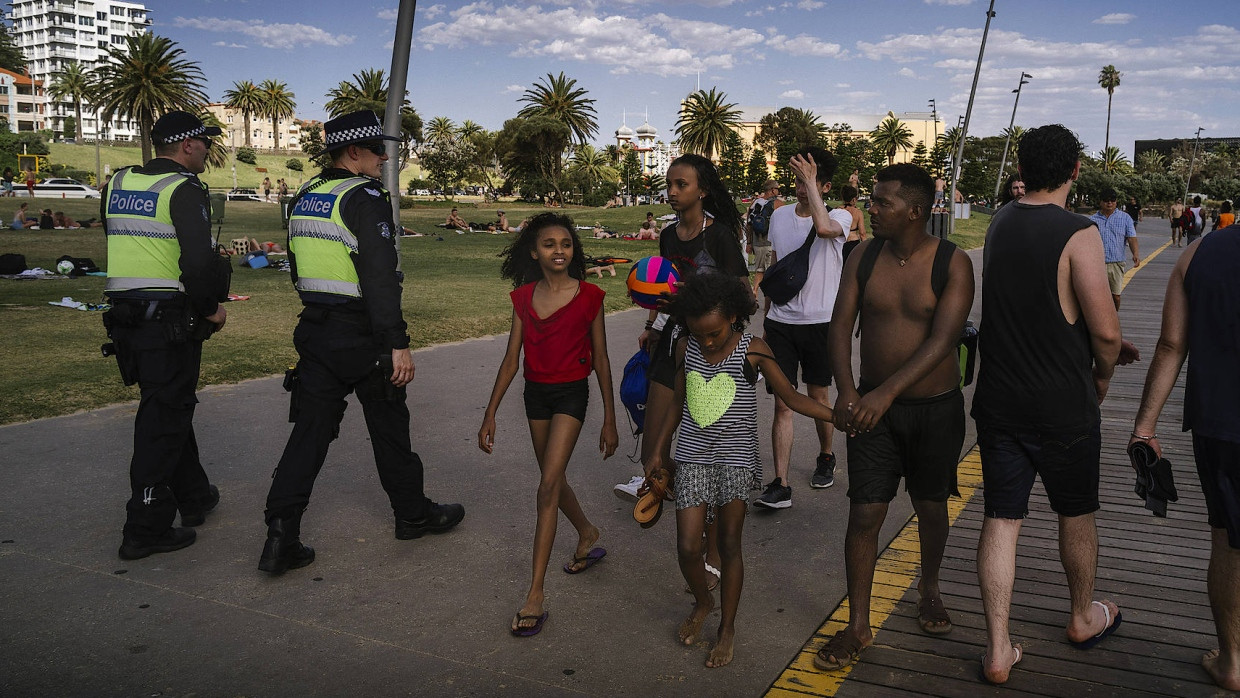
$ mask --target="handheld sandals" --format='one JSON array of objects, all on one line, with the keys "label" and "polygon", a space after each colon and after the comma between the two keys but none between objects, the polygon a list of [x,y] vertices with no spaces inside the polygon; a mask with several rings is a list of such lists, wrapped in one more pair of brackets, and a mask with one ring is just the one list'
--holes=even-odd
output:
[{"label": "handheld sandals", "polygon": [[673,486],[673,476],[667,469],[660,467],[652,472],[638,490],[638,500],[634,508],[633,517],[643,528],[649,528],[655,525],[661,516],[663,501],[674,501]]}]

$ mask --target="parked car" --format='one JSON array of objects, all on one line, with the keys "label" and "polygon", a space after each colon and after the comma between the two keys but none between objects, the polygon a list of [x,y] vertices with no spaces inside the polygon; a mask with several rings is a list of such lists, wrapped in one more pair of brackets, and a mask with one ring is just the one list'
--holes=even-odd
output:
[{"label": "parked car", "polygon": [[[34,195],[38,198],[100,198],[99,191],[76,180],[68,178],[50,178],[34,185]],[[26,189],[20,182],[15,181],[14,195],[24,197],[29,195]]]},{"label": "parked car", "polygon": [[255,189],[249,188],[236,188],[230,190],[227,195],[227,200],[232,201],[263,201],[262,197],[258,195]]}]

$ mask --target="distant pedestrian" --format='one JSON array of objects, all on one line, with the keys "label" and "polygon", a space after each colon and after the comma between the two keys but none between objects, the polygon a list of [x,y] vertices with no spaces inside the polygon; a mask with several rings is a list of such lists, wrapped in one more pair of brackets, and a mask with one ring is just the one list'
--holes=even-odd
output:
[{"label": "distant pedestrian", "polygon": [[751,291],[755,297],[766,270],[772,262],[772,249],[769,237],[769,224],[773,211],[785,204],[780,197],[780,186],[776,180],[768,179],[764,184],[763,191],[751,204],[745,222],[749,246],[748,252],[752,253],[755,260]]},{"label": "distant pedestrian", "polygon": [[999,208],[1015,200],[1018,200],[1025,195],[1025,184],[1020,178],[1019,174],[1013,174],[1008,177],[1000,194]]},{"label": "distant pedestrian", "polygon": [[847,234],[842,253],[845,264],[851,253],[867,236],[864,212],[857,205],[859,192],[849,184],[841,188],[840,196],[843,203],[842,208],[852,216],[852,224]]},{"label": "distant pedestrian", "polygon": [[1177,200],[1169,206],[1167,211],[1170,222],[1171,230],[1171,242],[1177,247],[1181,247],[1181,219],[1185,208],[1182,202]]},{"label": "distant pedestrian", "polygon": [[1192,432],[1193,452],[1211,530],[1211,552],[1207,577],[1207,590],[1216,626],[1218,647],[1203,655],[1202,665],[1220,689],[1240,691],[1240,589],[1235,582],[1240,578],[1240,400],[1240,328],[1235,321],[1240,315],[1240,225],[1220,228],[1181,254],[1171,273],[1162,312],[1161,331],[1129,442],[1129,448],[1146,442],[1160,458],[1164,454],[1157,435],[1157,421],[1187,358],[1189,362],[1184,394],[1183,430]]},{"label": "distant pedestrian", "polygon": [[996,212],[987,234],[984,259],[983,318],[979,333],[981,361],[972,411],[977,424],[983,476],[985,515],[977,552],[978,577],[986,616],[987,642],[981,666],[986,681],[1004,684],[1023,651],[1011,641],[1009,622],[1019,534],[1034,481],[1040,477],[1052,510],[1059,516],[1059,549],[1072,603],[1066,638],[1079,649],[1093,646],[1120,626],[1120,610],[1112,601],[1093,601],[1098,539],[1093,513],[1099,508],[1100,438],[1099,404],[1105,398],[1121,344],[1118,314],[1108,292],[1101,236],[1088,218],[1065,211],[1066,198],[1080,170],[1081,143],[1067,128],[1054,124],[1027,130],[1018,147],[1019,170],[1028,190],[1024,197]]},{"label": "distant pedestrian", "polygon": [[603,398],[603,425],[598,444],[604,459],[611,457],[619,445],[603,309],[604,291],[585,280],[585,255],[572,218],[551,212],[536,215],[518,238],[504,252],[500,276],[513,281],[515,288],[510,294],[514,310],[507,346],[478,434],[478,447],[488,454],[494,449],[497,410],[518,369],[524,351],[525,411],[541,478],[537,490],[532,579],[525,602],[511,621],[511,634],[525,638],[539,633],[549,614],[544,607],[544,582],[556,533],[558,514],[561,510],[576,530],[578,538],[572,558],[563,568],[569,575],[583,572],[607,554],[605,548],[595,547],[601,531],[589,521],[565,475],[586,415],[589,394],[588,377],[594,372]]},{"label": "distant pedestrian", "polygon": [[[1192,205],[1188,210],[1191,214],[1193,219],[1192,224],[1185,232],[1186,234],[1185,244],[1190,244],[1201,236],[1204,230],[1204,217],[1202,205],[1202,200],[1200,196],[1195,196],[1192,201]],[[1186,229],[1182,220],[1181,225],[1182,230]]]},{"label": "distant pedestrian", "polygon": [[1140,258],[1136,233],[1132,218],[1125,212],[1117,209],[1118,195],[1114,189],[1106,188],[1100,194],[1099,212],[1089,218],[1097,226],[1103,244],[1108,283],[1112,295],[1115,308],[1119,309],[1123,286],[1125,243],[1130,250],[1134,267],[1140,266]]},{"label": "distant pedestrian", "polygon": [[1124,205],[1124,210],[1132,220],[1135,228],[1142,220],[1141,206],[1135,197],[1130,195],[1128,198],[1128,203]]},{"label": "distant pedestrian", "polygon": [[3,186],[3,196],[8,197],[14,197],[14,173],[11,167],[6,167],[0,177],[0,182]]},{"label": "distant pedestrian", "polygon": [[1220,229],[1228,227],[1235,223],[1235,218],[1232,203],[1229,201],[1224,201],[1220,206],[1216,229]]},{"label": "distant pedestrian", "polygon": [[271,183],[269,177],[264,177],[262,182],[263,198],[264,201],[270,201]]},{"label": "distant pedestrian", "polygon": [[36,181],[36,175],[31,169],[27,168],[23,172],[26,187],[28,192],[28,196],[32,198],[36,195],[34,189]]}]

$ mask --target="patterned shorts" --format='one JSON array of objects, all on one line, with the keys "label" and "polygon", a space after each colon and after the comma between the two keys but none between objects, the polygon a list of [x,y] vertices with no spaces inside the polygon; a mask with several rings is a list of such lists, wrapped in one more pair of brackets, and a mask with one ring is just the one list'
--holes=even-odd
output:
[{"label": "patterned shorts", "polygon": [[721,507],[737,499],[747,501],[756,472],[752,468],[704,464],[677,462],[675,481],[676,507],[679,510],[706,504],[716,507]]}]

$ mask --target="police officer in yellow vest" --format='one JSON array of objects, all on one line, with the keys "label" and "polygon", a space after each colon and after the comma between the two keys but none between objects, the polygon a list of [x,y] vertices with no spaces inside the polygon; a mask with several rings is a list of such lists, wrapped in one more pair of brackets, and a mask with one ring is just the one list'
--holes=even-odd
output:
[{"label": "police officer in yellow vest", "polygon": [[[119,554],[122,559],[135,559],[186,547],[196,541],[193,527],[203,524],[206,513],[217,505],[219,496],[200,463],[193,423],[203,338],[226,323],[226,311],[218,301],[227,294],[227,281],[219,276],[219,261],[210,234],[208,188],[196,176],[203,172],[212,137],[221,133],[219,128],[206,126],[192,114],[175,110],[155,121],[151,134],[157,156],[144,166],[119,169],[103,192],[101,207],[108,243],[108,277],[105,291],[113,307],[103,316],[126,385],[138,383],[140,390],[130,471],[131,491]],[[171,526],[179,509],[182,527]]]},{"label": "police officer in yellow vest", "polygon": [[381,482],[395,514],[395,538],[406,540],[449,530],[465,517],[460,504],[435,504],[423,493],[423,464],[411,449],[405,387],[415,375],[401,307],[402,277],[398,271],[395,238],[400,229],[394,224],[389,195],[379,181],[386,156],[384,141],[398,139],[384,135],[375,113],[359,110],[324,123],[324,144],[333,165],[303,186],[291,203],[287,246],[295,286],[304,305],[293,340],[300,359],[285,384],[292,392],[290,419],[295,424],[275,473],[266,504],[267,539],[258,563],[261,571],[277,574],[312,563],[315,551],[300,542],[300,526],[315,480],[346,409],[345,396],[354,391],[363,409]]}]

